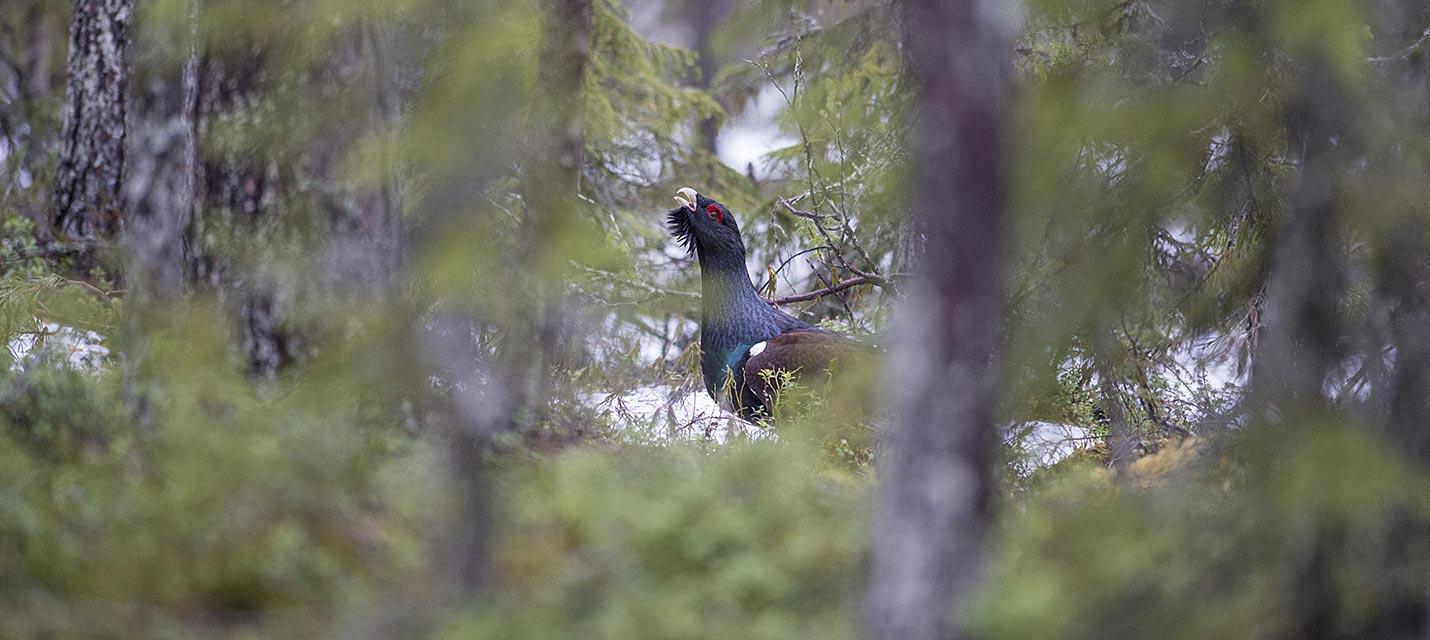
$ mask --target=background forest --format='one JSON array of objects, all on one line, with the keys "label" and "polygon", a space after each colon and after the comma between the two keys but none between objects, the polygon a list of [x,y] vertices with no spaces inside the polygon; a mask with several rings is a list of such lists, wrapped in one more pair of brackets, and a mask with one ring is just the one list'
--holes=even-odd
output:
[{"label": "background forest", "polygon": [[[0,434],[0,638],[139,637],[745,638],[1430,638],[1430,5],[1421,0],[548,0],[7,0],[0,4]],[[740,222],[753,283],[774,306],[876,347],[877,360],[792,389],[769,420],[749,424],[716,405],[699,378],[700,269],[664,227],[677,188],[689,186],[726,204]]]}]

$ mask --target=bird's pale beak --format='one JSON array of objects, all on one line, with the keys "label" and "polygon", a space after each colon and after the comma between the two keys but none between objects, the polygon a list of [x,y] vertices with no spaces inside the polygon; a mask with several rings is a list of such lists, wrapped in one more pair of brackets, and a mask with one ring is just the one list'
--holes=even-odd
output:
[{"label": "bird's pale beak", "polygon": [[697,197],[697,193],[693,188],[685,187],[678,190],[674,199],[683,206],[693,211],[695,210],[695,204]]}]

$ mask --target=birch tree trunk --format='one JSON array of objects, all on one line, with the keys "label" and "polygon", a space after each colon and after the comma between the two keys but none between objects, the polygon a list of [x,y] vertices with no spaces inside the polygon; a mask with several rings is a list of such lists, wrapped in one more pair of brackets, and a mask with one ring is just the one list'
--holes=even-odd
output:
[{"label": "birch tree trunk", "polygon": [[974,586],[980,571],[983,538],[989,523],[995,446],[996,354],[1000,334],[1002,246],[1004,242],[1004,88],[1006,77],[1002,31],[1008,26],[990,22],[997,13],[994,3],[974,0],[912,0],[907,4],[906,34],[916,86],[915,169],[911,204],[924,237],[925,254],[919,279],[909,298],[888,378],[893,385],[893,428],[882,468],[874,524],[871,574],[866,597],[866,637],[895,640],[936,640],[963,636],[963,625],[952,616]]},{"label": "birch tree trunk", "polygon": [[132,0],[75,0],[72,4],[69,50],[67,60],[67,82],[59,163],[55,181],[55,208],[51,232],[83,246],[92,246],[100,234],[117,230],[120,217],[120,191],[125,161],[126,59],[132,16]]}]

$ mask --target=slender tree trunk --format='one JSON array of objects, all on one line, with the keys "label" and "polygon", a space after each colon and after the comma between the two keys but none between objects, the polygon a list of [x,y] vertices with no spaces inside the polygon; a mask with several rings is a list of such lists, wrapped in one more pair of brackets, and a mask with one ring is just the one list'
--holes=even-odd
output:
[{"label": "slender tree trunk", "polygon": [[[213,244],[214,231],[240,230],[260,245],[272,241],[284,224],[275,205],[299,191],[292,182],[299,170],[295,164],[276,162],[262,150],[241,153],[232,149],[220,151],[216,149],[194,159],[195,202],[187,231],[187,276],[194,289],[211,293],[236,313],[248,373],[256,379],[271,379],[307,351],[303,336],[287,323],[298,294],[295,287],[254,269],[240,267],[222,244]],[[201,148],[225,122],[242,127],[255,126],[254,122],[235,122],[226,115],[279,90],[271,84],[270,51],[259,48],[244,56],[214,52],[199,58],[194,75],[193,131]],[[243,130],[237,135],[250,135],[253,131]]]},{"label": "slender tree trunk", "polygon": [[1096,368],[1103,408],[1108,424],[1108,465],[1122,475],[1135,457],[1137,444],[1131,429],[1122,394],[1116,379],[1114,369],[1109,361],[1111,345],[1100,349],[1095,356]]},{"label": "slender tree trunk", "polygon": [[[728,11],[724,0],[694,0],[687,7],[690,24],[695,33],[695,51],[698,56],[698,68],[699,77],[694,83],[695,87],[708,91],[712,88],[714,77],[719,68],[715,57],[714,34],[721,20]],[[713,116],[701,120],[698,124],[698,144],[711,154],[715,154],[718,148],[719,120]]]},{"label": "slender tree trunk", "polygon": [[51,232],[83,246],[92,245],[101,234],[117,230],[120,217],[120,191],[125,162],[126,112],[125,86],[127,78],[126,53],[132,16],[132,0],[75,0],[72,4],[69,50],[67,60],[67,85],[59,163],[55,185],[55,209]]},{"label": "slender tree trunk", "polygon": [[139,424],[152,428],[155,419],[145,364],[150,343],[149,335],[155,327],[172,320],[170,303],[189,288],[190,238],[188,234],[194,213],[197,151],[193,112],[197,94],[197,14],[198,0],[189,0],[188,50],[179,76],[135,96],[135,111],[124,191],[126,218],[122,238],[124,252],[126,293],[125,389],[131,411]]},{"label": "slender tree trunk", "polygon": [[526,290],[532,293],[520,315],[526,315],[511,327],[512,344],[506,355],[513,360],[505,370],[520,378],[512,380],[518,392],[521,427],[532,429],[541,426],[553,393],[565,392],[548,381],[545,371],[564,353],[567,315],[560,294],[569,257],[556,251],[563,234],[569,232],[571,219],[576,210],[585,143],[581,93],[592,37],[593,4],[591,0],[543,0],[545,27],[543,34],[533,147],[523,192],[527,207],[517,248],[516,261],[527,278]]},{"label": "slender tree trunk", "polygon": [[1385,431],[1390,442],[1424,466],[1430,467],[1430,394],[1425,393],[1430,387],[1430,290],[1426,255],[1430,255],[1424,221],[1407,220],[1400,223],[1400,231],[1396,237],[1381,240],[1390,249],[1383,252],[1382,279],[1386,299],[1393,304],[1391,338],[1395,356],[1394,366],[1383,391],[1374,389],[1384,406]]},{"label": "slender tree trunk", "polygon": [[137,127],[132,136],[134,143],[129,155],[131,160],[125,189],[127,217],[124,237],[129,259],[126,274],[131,299],[146,303],[169,297],[183,290],[189,281],[188,235],[194,210],[196,185],[197,153],[194,114],[197,96],[198,53],[197,48],[197,0],[190,0],[188,48],[180,76],[140,101],[145,113],[135,118]]},{"label": "slender tree trunk", "polygon": [[890,367],[894,421],[890,445],[882,464],[865,623],[868,637],[894,640],[938,640],[964,636],[964,626],[954,615],[978,581],[994,481],[996,355],[1000,332],[1002,246],[1004,242],[1004,89],[1006,81],[1004,35],[1009,26],[992,23],[1000,11],[992,3],[973,0],[909,0],[906,33],[917,88],[916,160],[911,208],[917,212],[926,241],[923,269],[905,312],[903,338]]},{"label": "slender tree trunk", "polygon": [[[1381,276],[1383,295],[1393,306],[1389,336],[1395,350],[1393,369],[1382,385],[1372,383],[1372,392],[1383,397],[1381,401],[1385,409],[1385,428],[1388,439],[1426,467],[1430,467],[1430,394],[1425,393],[1430,387],[1430,256],[1430,221],[1423,212],[1409,212],[1404,220],[1396,221],[1381,242]],[[1393,60],[1387,71],[1388,80],[1401,88],[1408,100],[1401,106],[1404,121],[1430,120],[1430,106],[1422,98],[1430,88],[1430,57],[1423,53]],[[1397,17],[1404,30],[1399,42],[1414,42],[1423,37],[1425,25],[1430,24],[1430,6],[1419,0],[1403,0]]]},{"label": "slender tree trunk", "polygon": [[27,22],[33,36],[26,55],[26,62],[29,97],[40,97],[49,95],[51,88],[51,62],[50,49],[54,34],[58,31],[51,19],[51,14],[46,11],[40,3],[36,3],[31,6]]},{"label": "slender tree trunk", "polygon": [[398,168],[397,150],[390,140],[391,136],[401,125],[404,99],[399,88],[399,69],[394,57],[395,26],[364,24],[363,32],[367,53],[371,63],[373,86],[373,103],[369,113],[371,124],[383,141],[380,153],[382,179],[365,217],[374,258],[374,270],[382,283],[381,292],[391,292],[403,261],[402,185]]},{"label": "slender tree trunk", "polygon": [[[1354,135],[1339,97],[1345,94],[1330,64],[1314,55],[1302,60],[1301,87],[1291,97],[1285,118],[1291,153],[1299,162],[1271,248],[1272,265],[1268,280],[1265,325],[1258,355],[1252,369],[1251,394],[1253,415],[1276,428],[1280,438],[1287,442],[1301,438],[1331,408],[1324,391],[1325,379],[1343,355],[1342,330],[1337,308],[1345,293],[1346,258],[1338,239],[1337,210],[1346,172],[1353,164]],[[1297,603],[1294,637],[1310,640],[1345,637],[1332,622],[1342,618],[1333,589],[1335,582],[1325,551],[1338,545],[1321,524],[1306,545],[1288,601]]]},{"label": "slender tree trunk", "polygon": [[552,279],[567,259],[553,249],[574,210],[582,157],[581,90],[592,34],[592,0],[545,0],[538,103],[524,191],[526,209],[513,257],[522,280],[512,285],[512,315],[497,319],[502,337],[493,361],[471,341],[479,326],[475,319],[456,315],[439,318],[427,341],[429,349],[452,372],[458,385],[449,428],[455,484],[462,493],[463,513],[458,522],[453,564],[459,586],[466,595],[478,595],[492,588],[489,540],[492,529],[491,460],[494,437],[536,424],[546,400],[545,366],[552,353],[560,317]]},{"label": "slender tree trunk", "polygon": [[1292,103],[1287,122],[1292,152],[1300,159],[1300,167],[1288,195],[1284,213],[1275,233],[1263,332],[1252,374],[1253,395],[1263,417],[1277,421],[1327,407],[1322,388],[1327,375],[1340,356],[1341,348],[1336,344],[1341,335],[1336,308],[1345,286],[1344,259],[1336,241],[1335,210],[1345,165],[1338,150],[1348,145],[1338,107],[1339,88],[1326,64],[1311,60],[1303,79],[1306,84]]}]

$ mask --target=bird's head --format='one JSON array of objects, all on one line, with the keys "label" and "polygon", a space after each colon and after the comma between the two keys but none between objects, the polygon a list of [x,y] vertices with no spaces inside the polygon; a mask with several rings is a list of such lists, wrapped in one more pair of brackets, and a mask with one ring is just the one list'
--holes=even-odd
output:
[{"label": "bird's head", "polygon": [[745,250],[735,218],[724,205],[697,192],[687,186],[678,191],[675,200],[681,205],[667,213],[671,235],[690,252],[695,253],[703,265],[729,265],[744,269]]}]

